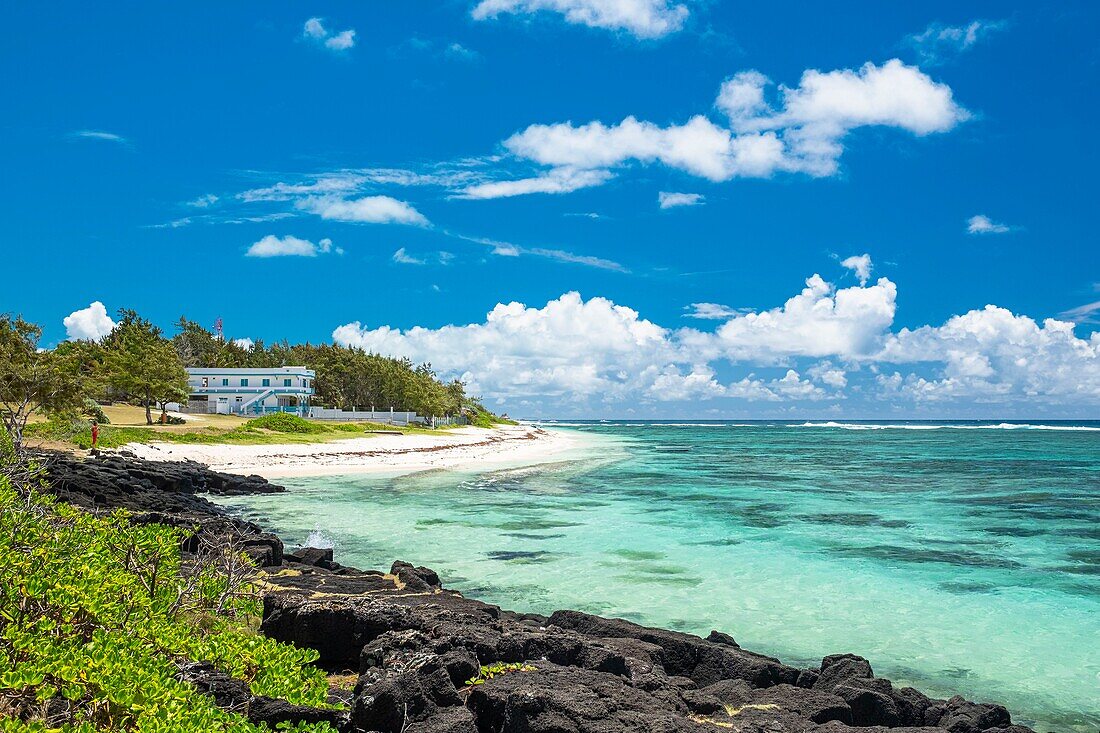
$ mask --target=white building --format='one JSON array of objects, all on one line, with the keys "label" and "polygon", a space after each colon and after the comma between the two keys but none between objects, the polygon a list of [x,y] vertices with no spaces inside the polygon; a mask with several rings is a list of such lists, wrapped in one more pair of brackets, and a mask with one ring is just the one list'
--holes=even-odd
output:
[{"label": "white building", "polygon": [[252,415],[260,415],[272,412],[286,412],[303,416],[308,416],[310,399],[314,392],[315,371],[292,366],[268,368],[187,368],[189,395],[187,405],[188,412]]}]

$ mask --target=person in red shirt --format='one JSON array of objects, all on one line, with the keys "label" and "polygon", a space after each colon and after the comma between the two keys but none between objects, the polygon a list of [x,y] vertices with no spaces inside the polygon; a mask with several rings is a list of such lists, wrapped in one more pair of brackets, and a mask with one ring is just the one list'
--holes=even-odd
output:
[{"label": "person in red shirt", "polygon": [[97,448],[99,433],[99,427],[97,421],[93,420],[91,426],[91,447],[93,455],[98,453],[98,446]]}]

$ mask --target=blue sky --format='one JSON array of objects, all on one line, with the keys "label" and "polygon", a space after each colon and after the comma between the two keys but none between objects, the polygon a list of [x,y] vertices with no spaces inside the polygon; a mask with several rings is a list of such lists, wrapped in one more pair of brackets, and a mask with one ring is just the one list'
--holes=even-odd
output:
[{"label": "blue sky", "polygon": [[4,270],[0,307],[44,324],[47,342],[100,334],[118,307],[130,307],[168,328],[181,315],[209,324],[220,315],[233,338],[337,341],[432,361],[444,374],[462,376],[496,408],[528,416],[817,417],[1100,417],[1100,248],[1095,230],[1100,9],[1092,3],[920,3],[905,7],[853,2],[837,7],[685,0],[455,0],[441,3],[193,3],[171,9],[136,3],[7,6],[2,27]]}]

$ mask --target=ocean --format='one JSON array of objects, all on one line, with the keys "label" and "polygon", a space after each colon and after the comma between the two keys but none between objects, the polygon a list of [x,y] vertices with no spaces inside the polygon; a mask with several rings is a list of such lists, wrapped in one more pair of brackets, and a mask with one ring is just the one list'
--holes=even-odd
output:
[{"label": "ocean", "polygon": [[290,542],[332,543],[338,562],[364,568],[387,568],[395,558],[433,567],[448,587],[510,609],[543,613],[570,608],[701,634],[716,629],[731,633],[742,646],[800,665],[817,665],[826,653],[853,652],[869,659],[876,673],[938,697],[954,694],[1006,704],[1016,720],[1042,731],[1096,731],[1100,726],[1100,422],[993,423],[981,422],[692,422],[600,421],[543,424],[583,434],[578,449],[549,463],[486,472],[429,471],[405,476],[346,476],[281,479],[290,492],[220,500]]}]

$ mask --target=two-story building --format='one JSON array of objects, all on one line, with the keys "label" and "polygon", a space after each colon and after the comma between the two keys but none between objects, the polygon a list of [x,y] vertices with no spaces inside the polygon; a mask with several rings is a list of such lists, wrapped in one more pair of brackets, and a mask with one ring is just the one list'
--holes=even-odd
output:
[{"label": "two-story building", "polygon": [[310,398],[314,393],[315,371],[302,367],[290,366],[269,368],[187,368],[189,397],[186,406],[189,412],[249,415],[260,415],[271,412],[285,412],[305,416],[309,414]]}]

